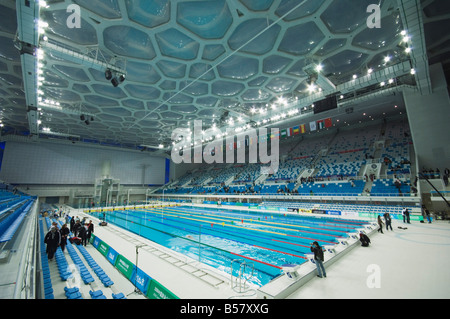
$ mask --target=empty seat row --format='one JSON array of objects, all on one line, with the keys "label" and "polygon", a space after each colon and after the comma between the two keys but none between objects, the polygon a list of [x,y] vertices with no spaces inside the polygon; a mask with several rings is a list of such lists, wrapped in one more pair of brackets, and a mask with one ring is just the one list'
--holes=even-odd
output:
[{"label": "empty seat row", "polygon": [[[52,282],[51,279],[50,269],[48,259],[46,254],[41,254],[41,263],[43,282],[44,291],[44,295],[45,299],[54,299],[53,288]],[[39,220],[40,238],[40,251],[45,252],[46,247],[44,241],[44,237],[43,224],[42,220]]]},{"label": "empty seat row", "polygon": [[80,245],[76,245],[76,246],[87,262],[88,264],[98,277],[105,287],[109,287],[113,285],[114,283],[101,267],[100,267],[88,252],[84,246]]}]

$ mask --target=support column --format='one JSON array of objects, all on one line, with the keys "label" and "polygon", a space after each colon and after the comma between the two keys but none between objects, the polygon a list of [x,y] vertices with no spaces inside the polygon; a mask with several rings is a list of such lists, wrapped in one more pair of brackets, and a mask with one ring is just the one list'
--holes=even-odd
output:
[{"label": "support column", "polygon": [[420,92],[412,90],[405,90],[403,93],[414,146],[418,161],[418,166],[420,170],[424,167],[434,169],[439,168],[441,172],[449,165],[448,159],[450,158],[450,143],[448,142],[450,125],[450,101],[444,72],[441,64],[430,65],[430,71],[432,87],[432,94],[421,95]]}]

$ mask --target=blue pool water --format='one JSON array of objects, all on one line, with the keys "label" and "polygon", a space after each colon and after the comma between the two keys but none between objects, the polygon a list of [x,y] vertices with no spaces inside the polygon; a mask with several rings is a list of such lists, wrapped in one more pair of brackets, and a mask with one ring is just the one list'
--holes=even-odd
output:
[{"label": "blue pool water", "polygon": [[[337,244],[341,238],[347,238],[348,234],[363,226],[366,222],[360,221],[288,214],[276,214],[183,206],[173,207],[142,209],[107,212],[106,221],[126,229],[166,247],[221,270],[229,274],[237,275],[239,263],[235,263],[232,269],[232,260],[240,260],[254,266],[253,275],[250,281],[258,286],[262,286],[281,274],[281,267],[285,264],[301,264],[307,261],[306,254],[311,253],[310,246],[313,241],[317,241],[321,245],[330,245]],[[251,268],[247,268],[248,276]]]}]

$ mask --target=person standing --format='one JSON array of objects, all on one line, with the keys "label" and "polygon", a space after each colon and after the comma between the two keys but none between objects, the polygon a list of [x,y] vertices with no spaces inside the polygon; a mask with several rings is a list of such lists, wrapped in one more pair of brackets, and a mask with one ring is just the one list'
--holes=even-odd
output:
[{"label": "person standing", "polygon": [[60,240],[61,240],[60,234],[56,227],[52,226],[44,238],[44,242],[47,246],[47,256],[49,261],[51,261],[52,260],[57,249],[60,244]]},{"label": "person standing", "polygon": [[62,228],[60,230],[61,241],[60,244],[61,249],[64,253],[65,246],[67,245],[67,239],[70,232],[69,227],[68,229],[67,224],[63,224]]},{"label": "person standing", "polygon": [[[406,218],[406,221],[409,225],[410,223],[410,213],[408,209],[406,207],[404,213],[404,214]],[[405,221],[405,218],[404,219]]]},{"label": "person standing", "polygon": [[324,256],[322,247],[319,245],[317,241],[314,241],[310,248],[312,253],[313,251],[314,255],[314,262],[316,263],[318,275],[317,276],[321,278],[326,277],[326,272],[323,264],[324,260]]},{"label": "person standing", "polygon": [[75,219],[74,215],[70,220],[70,232],[74,233],[72,232],[74,232]]},{"label": "person standing", "polygon": [[378,232],[380,232],[384,234],[382,228],[383,224],[384,224],[381,219],[381,217],[379,214],[377,219],[379,227]]},{"label": "person standing", "polygon": [[81,245],[87,246],[86,245],[87,233],[86,226],[82,225],[80,225],[78,232],[78,236],[81,240]]},{"label": "person standing", "polygon": [[391,218],[390,214],[387,212],[386,211],[384,215],[383,215],[385,220],[386,226],[386,230],[388,231],[390,227],[391,231],[392,231]]},{"label": "person standing", "polygon": [[402,211],[403,222],[405,223],[406,221],[406,213],[407,209],[405,207]]},{"label": "person standing", "polygon": [[91,219],[87,225],[87,233],[86,235],[88,243],[90,239],[92,234],[94,231],[94,223],[93,225],[92,221]]},{"label": "person standing", "polygon": [[425,213],[426,217],[428,221],[428,223],[431,223],[431,216],[430,212],[426,207],[425,205],[422,205],[423,210]]},{"label": "person standing", "polygon": [[77,220],[74,225],[73,228],[72,232],[75,237],[80,237],[79,234],[80,230],[83,226],[81,224],[79,220]]}]

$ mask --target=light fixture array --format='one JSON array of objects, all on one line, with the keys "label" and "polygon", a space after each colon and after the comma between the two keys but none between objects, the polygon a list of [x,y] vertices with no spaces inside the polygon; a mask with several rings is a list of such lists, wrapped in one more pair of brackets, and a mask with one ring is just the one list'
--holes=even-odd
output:
[{"label": "light fixture array", "polygon": [[[250,111],[252,115],[256,117],[259,113],[260,118],[256,121],[247,121],[240,117],[235,118],[231,117],[225,122],[233,128],[236,122],[240,125],[234,129],[234,132],[241,133],[253,128],[269,125],[285,119],[295,117],[300,113],[302,108],[292,107],[299,102],[297,96],[294,101],[280,96],[274,103],[265,107],[259,109],[252,107]],[[44,51],[39,48],[36,50],[37,64],[37,87],[38,105],[63,110],[59,102],[44,98],[44,93],[41,88],[45,79],[43,75],[44,61],[43,63]],[[125,74],[120,74],[108,68],[105,71],[105,79],[112,82],[110,83],[115,87],[119,86],[125,79]],[[400,45],[403,47],[406,54],[410,54],[413,50],[410,46],[411,38],[405,30],[401,32],[402,39]],[[324,90],[312,79],[307,85],[306,92],[310,94],[320,93]],[[36,26],[40,35],[45,42],[47,39],[45,31],[49,24],[44,21],[37,20]],[[322,72],[324,67],[321,63],[317,63],[314,70],[318,75]],[[395,82],[394,78],[389,80],[380,82],[380,86],[384,87]],[[391,55],[384,58],[385,65],[392,61]],[[39,0],[40,7],[48,7],[45,1]],[[227,132],[216,134],[216,138],[225,137]],[[371,75],[375,70],[372,68],[367,68],[367,75]],[[195,142],[185,145],[185,147],[190,147],[195,146]],[[271,113],[271,110],[276,111],[275,115],[271,115],[265,116],[266,114]],[[412,76],[416,74],[416,70],[412,67],[411,72]],[[202,144],[212,139],[212,136],[206,140],[202,140]],[[84,118],[85,123],[89,126],[89,119]],[[351,77],[355,80],[359,77],[355,74]],[[165,146],[161,143],[158,147],[162,149]],[[313,109],[314,104],[311,104],[310,109]],[[345,98],[341,94],[340,99]],[[281,112],[283,108],[288,110]],[[218,129],[213,124],[213,128]],[[306,110],[305,106],[302,110]]]}]

